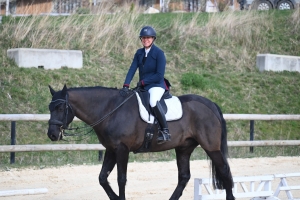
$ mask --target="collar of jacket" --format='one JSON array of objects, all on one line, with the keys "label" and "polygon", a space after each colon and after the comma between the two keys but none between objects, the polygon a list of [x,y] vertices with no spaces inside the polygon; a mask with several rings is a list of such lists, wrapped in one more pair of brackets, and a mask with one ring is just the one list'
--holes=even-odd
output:
[{"label": "collar of jacket", "polygon": [[[147,57],[152,56],[150,55],[154,55],[157,50],[158,46],[157,48],[154,44],[151,46],[150,52],[149,50]],[[137,53],[140,55],[144,56],[145,54],[145,48],[140,48]]]}]

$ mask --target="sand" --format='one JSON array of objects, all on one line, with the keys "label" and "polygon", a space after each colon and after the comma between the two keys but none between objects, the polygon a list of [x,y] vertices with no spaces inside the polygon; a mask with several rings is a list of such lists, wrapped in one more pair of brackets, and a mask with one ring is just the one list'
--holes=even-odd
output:
[{"label": "sand", "polygon": [[[47,188],[48,192],[44,194],[11,196],[7,197],[0,197],[1,200],[31,200],[40,199],[47,200],[88,199],[94,199],[109,200],[98,181],[98,177],[102,164],[98,165],[88,165],[74,166],[70,165],[56,168],[30,169],[18,169],[13,168],[0,171],[0,190],[12,190],[42,188]],[[126,191],[126,200],[160,200],[169,199],[177,184],[177,169],[176,160],[168,162],[161,162],[129,163],[128,168]],[[238,159],[229,159],[230,164],[233,176],[253,176],[274,174],[295,173],[300,173],[300,157],[276,157],[274,158],[260,158]],[[205,160],[199,160],[195,161],[191,161],[191,172],[192,176],[182,195],[181,199],[186,200],[192,200],[194,195],[194,178],[209,178],[210,174],[209,162]],[[116,171],[116,167],[108,178],[113,189],[118,193]],[[287,178],[288,185],[300,185],[300,177]],[[300,198],[300,190],[292,190],[293,198]],[[279,183],[280,179],[275,179],[272,183],[272,189],[275,190]],[[280,192],[280,199],[287,199],[285,192]]]}]

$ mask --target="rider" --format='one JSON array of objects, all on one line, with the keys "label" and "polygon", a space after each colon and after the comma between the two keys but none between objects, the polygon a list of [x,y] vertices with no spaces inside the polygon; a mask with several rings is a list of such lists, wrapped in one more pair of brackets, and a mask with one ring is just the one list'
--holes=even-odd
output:
[{"label": "rider", "polygon": [[156,38],[156,32],[152,26],[146,26],[141,29],[139,37],[142,43],[143,48],[137,50],[135,54],[131,65],[128,71],[123,87],[120,92],[122,96],[127,95],[129,88],[130,83],[137,69],[139,69],[139,82],[137,83],[137,87],[142,87],[149,92],[150,96],[150,105],[158,122],[160,126],[159,135],[157,139],[157,143],[160,144],[171,140],[164,112],[159,102],[165,91],[165,90],[169,90],[168,85],[164,82],[164,77],[166,65],[166,59],[164,53],[161,49],[154,45],[154,42]]}]

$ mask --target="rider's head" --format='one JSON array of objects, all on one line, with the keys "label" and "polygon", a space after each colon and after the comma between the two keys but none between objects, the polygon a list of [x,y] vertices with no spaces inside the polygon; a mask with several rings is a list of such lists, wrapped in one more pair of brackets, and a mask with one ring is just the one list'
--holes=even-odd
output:
[{"label": "rider's head", "polygon": [[139,37],[142,42],[144,47],[146,48],[150,48],[152,45],[156,38],[156,32],[153,27],[150,26],[146,26],[141,29]]}]

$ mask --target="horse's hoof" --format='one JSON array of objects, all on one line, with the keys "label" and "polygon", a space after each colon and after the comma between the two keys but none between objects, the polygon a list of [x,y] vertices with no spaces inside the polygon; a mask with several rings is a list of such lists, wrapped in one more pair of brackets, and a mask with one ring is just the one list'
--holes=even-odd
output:
[{"label": "horse's hoof", "polygon": [[229,197],[227,197],[226,200],[235,200],[235,197],[233,196]]}]

